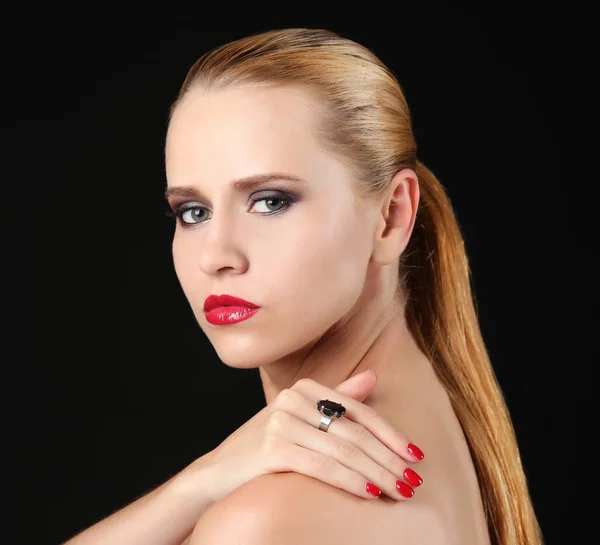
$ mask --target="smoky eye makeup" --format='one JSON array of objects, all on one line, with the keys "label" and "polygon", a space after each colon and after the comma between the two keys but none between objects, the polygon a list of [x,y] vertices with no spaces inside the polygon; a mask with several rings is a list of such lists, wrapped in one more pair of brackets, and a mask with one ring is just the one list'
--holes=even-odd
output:
[{"label": "smoky eye makeup", "polygon": [[[253,212],[250,213],[265,216],[275,216],[283,213],[297,202],[298,196],[284,186],[271,187],[256,191],[251,195],[248,205],[249,209],[255,208],[255,204],[263,202],[267,203],[267,211]],[[203,224],[208,217],[210,210],[203,204],[197,201],[186,201],[179,199],[169,203],[170,208],[164,213],[169,217],[174,218],[181,227],[187,228]],[[268,209],[270,206],[276,208],[273,210]]]}]

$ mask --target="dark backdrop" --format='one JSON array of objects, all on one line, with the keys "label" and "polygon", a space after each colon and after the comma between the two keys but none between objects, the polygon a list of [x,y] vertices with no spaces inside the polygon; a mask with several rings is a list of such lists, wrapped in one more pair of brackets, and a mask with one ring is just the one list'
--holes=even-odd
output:
[{"label": "dark backdrop", "polygon": [[165,217],[163,147],[168,109],[193,61],[208,49],[247,34],[275,28],[298,26],[333,29],[371,48],[397,75],[409,100],[421,159],[432,168],[447,188],[466,239],[482,330],[513,418],[535,507],[548,544],[566,543],[581,526],[578,513],[566,514],[575,501],[587,444],[576,432],[583,405],[581,386],[590,381],[597,354],[584,346],[593,333],[591,290],[596,274],[590,260],[597,250],[584,236],[595,233],[584,207],[593,212],[596,173],[579,168],[586,162],[594,32],[587,14],[500,10],[483,15],[458,7],[400,11],[395,17],[383,7],[374,12],[305,7],[285,17],[267,9],[199,7],[196,11],[98,6],[94,8],[48,6],[16,8],[6,13],[2,38],[4,176],[1,195],[6,226],[2,231],[3,289],[5,481],[15,485],[11,495],[16,533],[11,543],[58,544],[167,480],[195,458],[213,448],[264,405],[258,370],[232,370],[220,362],[196,323],[174,275],[170,251],[173,224]]}]

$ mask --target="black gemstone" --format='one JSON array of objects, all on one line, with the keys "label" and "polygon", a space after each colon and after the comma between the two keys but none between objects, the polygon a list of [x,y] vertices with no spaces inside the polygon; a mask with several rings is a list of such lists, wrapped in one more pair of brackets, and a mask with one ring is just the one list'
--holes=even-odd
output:
[{"label": "black gemstone", "polygon": [[320,412],[326,416],[331,417],[335,416],[339,418],[345,415],[346,411],[345,407],[338,403],[325,399],[327,400],[321,400],[317,403],[317,407]]}]

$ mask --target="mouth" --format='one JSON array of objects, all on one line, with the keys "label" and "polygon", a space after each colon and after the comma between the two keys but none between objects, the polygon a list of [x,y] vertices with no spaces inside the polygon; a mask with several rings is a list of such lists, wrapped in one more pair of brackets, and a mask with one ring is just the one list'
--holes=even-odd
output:
[{"label": "mouth", "polygon": [[260,308],[258,305],[229,294],[223,294],[219,295],[211,295],[204,301],[204,313],[209,312],[217,308],[230,306],[241,307],[245,307],[249,309],[256,309]]}]

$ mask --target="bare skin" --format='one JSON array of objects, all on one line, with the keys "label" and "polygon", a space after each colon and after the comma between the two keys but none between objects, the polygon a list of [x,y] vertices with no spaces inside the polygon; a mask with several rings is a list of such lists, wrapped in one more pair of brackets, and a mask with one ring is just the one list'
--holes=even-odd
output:
[{"label": "bare skin", "polygon": [[[464,437],[444,391],[429,362],[412,337],[403,318],[403,302],[397,294],[397,263],[411,236],[419,199],[417,175],[410,168],[398,172],[385,192],[372,202],[358,201],[352,191],[351,176],[345,166],[324,152],[311,131],[319,106],[304,92],[288,88],[238,88],[210,93],[194,90],[175,111],[169,129],[166,147],[166,164],[170,207],[195,207],[196,215],[187,211],[178,224],[172,245],[176,273],[197,320],[225,365],[240,368],[259,368],[267,405],[281,392],[305,376],[331,388],[365,369],[375,369],[379,384],[367,403],[425,451],[427,458],[418,466],[425,483],[410,501],[434,507],[450,535],[460,542],[486,544],[488,539],[476,478]],[[202,306],[209,295],[230,293],[262,307],[250,320],[219,327],[207,322]],[[296,198],[291,206],[272,213],[265,200],[282,198],[273,181],[236,192],[230,184],[233,179],[269,172],[283,172],[299,177],[304,182],[281,182]],[[396,510],[405,504],[382,498],[365,506],[386,530],[393,531]],[[241,486],[239,498],[256,483]]]},{"label": "bare skin", "polygon": [[[405,345],[400,337],[406,330],[402,324],[391,322],[368,351],[357,371],[367,368],[376,368],[379,378],[377,387],[365,404],[374,408],[382,417],[415,441],[426,454],[426,458],[419,464],[418,471],[424,482],[415,492],[415,496],[409,502],[416,510],[421,506],[433,508],[444,530],[444,538],[447,542],[484,544],[490,543],[476,476],[466,442],[445,390],[435,375],[431,364],[414,343],[407,341]],[[371,516],[379,520],[382,538],[387,535],[400,535],[399,523],[404,523],[396,514],[396,509],[406,509],[406,505],[385,497],[380,497],[385,508],[372,504],[365,506]],[[439,536],[431,535],[432,542],[440,542]],[[397,353],[403,353],[403,359],[398,358]]]},{"label": "bare skin", "polygon": [[[368,520],[368,533],[365,537],[365,543],[389,542],[389,536],[405,536],[406,519],[398,516],[398,510],[410,509],[410,516],[413,520],[426,513],[424,528],[417,524],[418,540],[413,542],[488,544],[489,538],[476,476],[465,439],[445,391],[436,376],[430,363],[413,341],[399,337],[399,332],[405,331],[400,319],[387,323],[354,371],[353,376],[367,369],[375,369],[378,375],[377,385],[373,393],[363,403],[375,409],[384,419],[423,448],[426,456],[416,469],[425,482],[415,492],[414,497],[406,501],[398,501],[383,495],[376,501],[355,500],[345,492],[315,480],[308,481],[298,474],[290,486],[290,479],[273,493],[273,479],[278,475],[267,475],[243,485],[229,497],[209,508],[197,525],[190,545],[210,542],[211,528],[217,527],[216,540],[221,538],[219,523],[231,513],[242,512],[256,502],[256,498],[274,497],[291,512],[298,513],[307,502],[298,498],[322,496],[326,488],[331,503],[339,507],[335,510],[327,512],[327,524],[336,526],[335,536],[340,542],[359,543],[360,526],[346,524],[348,520]],[[397,356],[397,350],[404,354],[401,361]],[[430,524],[432,512],[436,524]],[[326,376],[322,383],[328,386]]]}]

